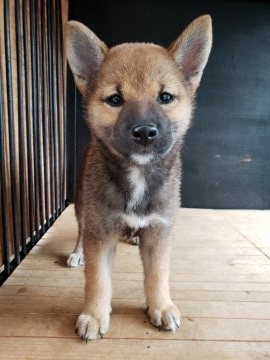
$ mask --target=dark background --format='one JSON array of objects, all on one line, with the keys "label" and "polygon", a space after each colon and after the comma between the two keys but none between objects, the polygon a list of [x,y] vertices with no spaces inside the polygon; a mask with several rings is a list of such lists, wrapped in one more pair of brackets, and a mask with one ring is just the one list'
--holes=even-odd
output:
[{"label": "dark background", "polygon": [[[215,208],[228,208],[263,209],[270,208],[270,163],[269,159],[270,149],[270,3],[265,1],[178,1],[168,0],[124,1],[118,0],[89,2],[89,0],[70,1],[70,19],[81,21],[92,29],[109,47],[124,42],[144,41],[168,46],[193,19],[203,14],[211,14],[213,21],[213,48],[199,88],[193,125],[189,131],[182,152],[183,165],[182,200],[182,207]],[[75,180],[79,162],[89,136],[83,117],[79,95],[75,89],[73,81],[69,73],[68,93],[68,200],[72,201],[74,197]]]}]

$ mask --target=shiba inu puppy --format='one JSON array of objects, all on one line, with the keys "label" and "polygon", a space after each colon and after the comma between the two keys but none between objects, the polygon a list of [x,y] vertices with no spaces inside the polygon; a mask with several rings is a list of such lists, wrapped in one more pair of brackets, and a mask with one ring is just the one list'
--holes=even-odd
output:
[{"label": "shiba inu puppy", "polygon": [[140,252],[144,270],[144,278],[147,312],[151,321],[154,326],[173,331],[180,327],[180,312],[171,300],[168,281],[171,244],[171,231],[180,202],[179,195],[181,172],[180,151],[184,136],[190,125],[195,95],[212,46],[211,16],[205,15],[193,21],[168,49],[150,43],[125,43],[109,49],[97,36],[81,23],[74,21],[68,22],[66,47],[68,61],[78,88],[83,96],[86,113],[86,120],[92,135],[91,143],[85,153],[80,173],[75,207],[79,226],[79,234],[77,246],[68,259],[68,265],[73,267],[85,263],[85,304],[76,326],[79,336],[87,341],[102,336],[108,331],[110,318],[112,289],[111,280],[111,271],[117,243],[120,237],[139,238]]}]

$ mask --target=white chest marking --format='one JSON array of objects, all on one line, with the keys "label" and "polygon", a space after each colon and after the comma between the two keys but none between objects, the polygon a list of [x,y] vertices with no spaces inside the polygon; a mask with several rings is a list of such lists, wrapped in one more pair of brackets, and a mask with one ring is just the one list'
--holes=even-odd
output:
[{"label": "white chest marking", "polygon": [[135,167],[131,167],[128,176],[128,180],[130,183],[132,189],[131,194],[131,195],[127,208],[128,211],[132,211],[142,200],[144,196],[146,188],[146,183],[145,179],[142,175],[140,169],[139,169]]}]

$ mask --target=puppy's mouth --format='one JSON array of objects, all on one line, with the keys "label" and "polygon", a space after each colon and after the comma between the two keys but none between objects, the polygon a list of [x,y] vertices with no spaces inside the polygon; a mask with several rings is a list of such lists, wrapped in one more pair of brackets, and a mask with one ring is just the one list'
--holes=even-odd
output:
[{"label": "puppy's mouth", "polygon": [[153,161],[155,160],[155,154],[151,153],[147,154],[138,154],[135,153],[130,155],[130,160],[134,163],[138,165],[147,165]]},{"label": "puppy's mouth", "polygon": [[141,144],[135,141],[132,137],[121,136],[114,136],[112,140],[112,145],[115,150],[119,153],[126,158],[139,165],[146,165],[157,160],[162,158],[166,154],[170,148],[172,143],[172,137],[170,133],[165,136],[159,136],[149,144]]},{"label": "puppy's mouth", "polygon": [[110,145],[121,155],[137,164],[145,165],[163,157],[171,146],[173,141],[172,128],[170,120],[159,106],[148,104],[147,111],[141,114],[139,103],[131,103],[125,105],[121,111],[109,137]]},{"label": "puppy's mouth", "polygon": [[125,155],[133,162],[139,165],[146,165],[161,159],[170,151],[172,145],[171,136],[169,136],[169,140],[167,137],[168,143],[167,141],[166,145],[158,149],[153,148],[155,147],[141,149],[141,151],[139,152],[135,152]]}]

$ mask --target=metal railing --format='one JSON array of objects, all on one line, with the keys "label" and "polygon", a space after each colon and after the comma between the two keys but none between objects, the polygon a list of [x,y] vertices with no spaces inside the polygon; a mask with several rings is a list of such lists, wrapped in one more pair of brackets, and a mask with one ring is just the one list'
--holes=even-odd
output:
[{"label": "metal railing", "polygon": [[0,150],[1,154],[0,177],[1,192],[0,197],[0,284],[5,280],[61,213],[65,207],[66,193],[66,134],[65,111],[66,77],[65,58],[63,54],[63,34],[61,0],[3,0],[0,22],[0,44],[1,48],[0,89]]}]

